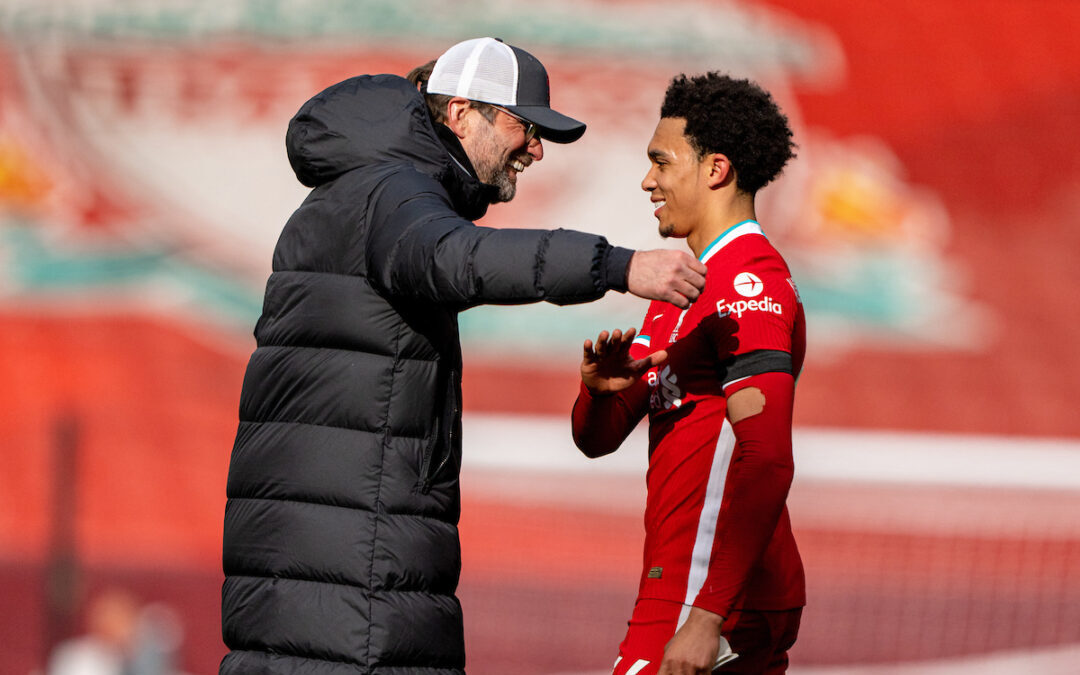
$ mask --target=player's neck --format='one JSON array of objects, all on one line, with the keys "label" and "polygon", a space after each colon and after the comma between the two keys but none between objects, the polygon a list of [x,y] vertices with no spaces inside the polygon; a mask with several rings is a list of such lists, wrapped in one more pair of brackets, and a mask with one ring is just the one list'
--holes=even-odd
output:
[{"label": "player's neck", "polygon": [[700,258],[706,247],[714,241],[731,227],[747,220],[757,220],[753,196],[744,196],[724,202],[718,202],[715,208],[710,211],[698,226],[687,237],[687,243],[696,257]]}]

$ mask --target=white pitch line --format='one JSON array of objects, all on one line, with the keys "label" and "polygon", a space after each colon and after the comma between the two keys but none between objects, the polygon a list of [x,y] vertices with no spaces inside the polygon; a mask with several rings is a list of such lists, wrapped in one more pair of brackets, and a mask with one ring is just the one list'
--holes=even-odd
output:
[{"label": "white pitch line", "polygon": [[[858,431],[835,429],[799,428],[793,432],[797,479],[868,483],[970,487],[1005,487],[1073,490],[1080,491],[1080,440],[947,434]],[[576,450],[571,439],[569,414],[565,417],[464,413],[464,469],[502,469],[602,475],[643,475],[646,466],[647,434],[645,423],[639,426],[615,454],[591,461]]]}]

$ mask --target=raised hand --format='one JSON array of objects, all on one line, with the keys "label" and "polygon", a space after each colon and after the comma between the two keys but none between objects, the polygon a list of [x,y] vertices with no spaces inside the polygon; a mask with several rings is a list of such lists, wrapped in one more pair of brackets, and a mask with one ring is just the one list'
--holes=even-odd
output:
[{"label": "raised hand", "polygon": [[673,250],[657,249],[645,251],[636,251],[631,259],[627,278],[629,291],[636,296],[652,300],[662,300],[685,309],[697,298],[704,287],[706,269],[705,265],[686,252]]},{"label": "raised hand", "polygon": [[607,330],[600,333],[595,343],[591,340],[585,339],[581,369],[582,381],[592,394],[605,394],[614,393],[629,388],[649,369],[663,362],[667,357],[666,351],[662,350],[653,353],[642,359],[632,359],[629,353],[636,330],[631,328],[624,333],[618,329],[609,334]]}]

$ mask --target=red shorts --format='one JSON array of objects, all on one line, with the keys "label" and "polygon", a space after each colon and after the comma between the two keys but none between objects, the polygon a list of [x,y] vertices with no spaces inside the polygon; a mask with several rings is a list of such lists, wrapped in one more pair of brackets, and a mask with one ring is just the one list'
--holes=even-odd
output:
[{"label": "red shorts", "polygon": [[[795,642],[800,624],[802,608],[781,611],[735,611],[723,624],[722,633],[739,657],[713,672],[752,675],[778,675],[786,672],[788,664],[788,651]],[[654,675],[658,672],[667,642],[674,636],[683,604],[668,601],[644,599],[637,601],[629,625],[627,634],[619,649],[619,653],[612,675]]]}]

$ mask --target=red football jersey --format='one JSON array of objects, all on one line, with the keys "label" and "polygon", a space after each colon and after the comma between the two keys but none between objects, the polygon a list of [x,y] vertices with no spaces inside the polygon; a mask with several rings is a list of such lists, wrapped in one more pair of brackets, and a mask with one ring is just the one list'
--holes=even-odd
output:
[{"label": "red football jersey", "polygon": [[[786,263],[764,235],[758,223],[749,220],[732,227],[706,248],[699,259],[708,267],[704,292],[687,311],[668,303],[653,301],[630,353],[636,359],[663,348],[669,352],[667,361],[648,373],[650,451],[644,563],[639,596],[694,604],[710,573],[709,561],[715,544],[738,551],[741,542],[715,542],[718,519],[736,442],[726,415],[726,395],[735,392],[743,379],[759,373],[786,369],[797,377],[805,355],[805,322],[801,302]],[[795,608],[806,603],[803,570],[785,509],[763,557],[755,563],[744,585],[740,607],[763,610]],[[705,607],[722,614],[725,608]]]},{"label": "red football jersey", "polygon": [[[768,372],[788,372],[797,378],[805,353],[805,322],[801,302],[787,266],[754,220],[731,227],[704,250],[699,259],[708,266],[703,294],[686,311],[665,302],[653,301],[630,351],[635,359],[665,348],[669,359],[646,374],[642,382],[614,398],[605,415],[588,416],[595,403],[583,385],[574,413],[575,437],[607,438],[618,444],[648,410],[650,451],[647,477],[646,536],[639,597],[683,603],[685,614],[695,605],[725,616],[733,609],[782,610],[805,605],[805,588],[802,564],[792,533],[786,506],[770,505],[782,513],[762,554],[756,560],[740,559],[758,555],[743,541],[722,541],[717,532],[741,529],[724,527],[721,504],[736,491],[745,499],[756,499],[759,492],[785,496],[787,490],[735,490],[739,472],[729,470],[739,462],[734,431],[726,416],[726,398],[752,376]],[[749,570],[745,579],[719,579],[731,569]]]}]

